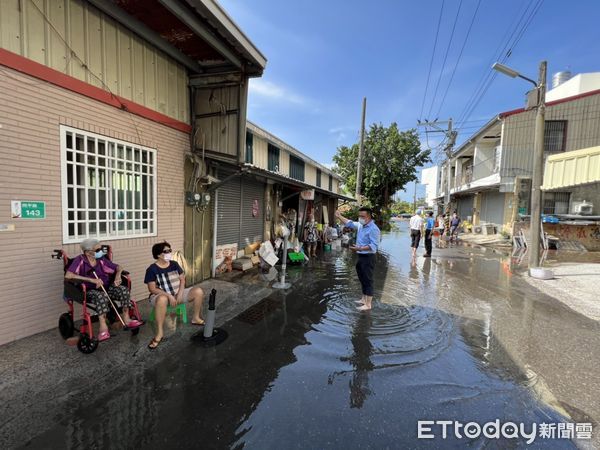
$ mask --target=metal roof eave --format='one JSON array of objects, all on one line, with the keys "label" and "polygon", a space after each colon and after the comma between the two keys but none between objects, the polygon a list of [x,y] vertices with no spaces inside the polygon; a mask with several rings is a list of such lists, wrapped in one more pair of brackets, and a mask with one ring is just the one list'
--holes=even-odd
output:
[{"label": "metal roof eave", "polygon": [[265,68],[267,63],[267,59],[262,53],[243,32],[240,28],[218,3],[216,0],[184,0],[197,11],[208,19],[210,23],[221,31],[225,37],[234,42],[238,43],[245,56],[255,64],[261,73]]},{"label": "metal roof eave", "polygon": [[260,175],[273,180],[282,182],[305,189],[313,189],[317,192],[333,197],[343,199],[349,201],[355,201],[354,198],[345,196],[345,195],[329,191],[304,182],[295,179],[282,174],[257,167],[246,163],[243,167],[248,169],[246,173],[251,173],[255,175]]},{"label": "metal roof eave", "polygon": [[320,169],[323,172],[335,178],[339,181],[345,181],[345,179],[320,163],[314,160],[295,148],[281,140],[281,139],[262,128],[249,120],[247,120],[247,127],[252,131],[270,141],[275,145],[288,151],[296,156]]},{"label": "metal roof eave", "polygon": [[453,152],[452,157],[456,157],[470,145],[473,144],[476,139],[482,134],[488,130],[502,120],[501,115],[496,115],[491,119],[482,127],[476,132],[466,141],[462,144]]}]

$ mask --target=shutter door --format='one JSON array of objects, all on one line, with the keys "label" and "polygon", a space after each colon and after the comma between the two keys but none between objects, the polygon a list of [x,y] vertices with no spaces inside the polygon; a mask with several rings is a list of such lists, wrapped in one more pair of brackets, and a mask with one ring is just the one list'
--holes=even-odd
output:
[{"label": "shutter door", "polygon": [[467,196],[465,197],[461,197],[458,202],[457,211],[459,215],[462,220],[466,220],[470,216],[472,216],[473,212],[473,203],[474,199],[473,196]]},{"label": "shutter door", "polygon": [[481,217],[480,218],[481,222],[490,223],[498,225],[502,225],[504,221],[504,206],[505,194],[498,192],[487,192],[482,195]]},{"label": "shutter door", "polygon": [[[217,245],[222,245],[238,243],[240,232],[241,181],[241,177],[234,177],[221,187],[217,191],[218,200],[217,205]],[[223,179],[233,172],[221,170],[219,172],[219,178]]]},{"label": "shutter door", "polygon": [[[241,234],[240,249],[253,242],[262,242],[264,237],[264,208],[265,184],[249,178],[242,178],[242,199]],[[253,216],[253,209],[256,200],[258,204],[258,211],[256,217]]]}]

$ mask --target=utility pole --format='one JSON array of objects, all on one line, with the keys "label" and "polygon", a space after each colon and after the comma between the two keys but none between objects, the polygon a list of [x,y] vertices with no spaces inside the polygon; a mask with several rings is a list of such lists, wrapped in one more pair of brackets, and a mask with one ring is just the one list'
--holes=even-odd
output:
[{"label": "utility pole", "polygon": [[539,76],[537,86],[538,96],[537,109],[535,123],[534,158],[531,192],[531,206],[532,210],[530,227],[531,231],[531,246],[529,258],[529,268],[535,267],[539,267],[540,246],[541,236],[541,201],[542,197],[541,188],[543,176],[544,154],[545,111],[545,104],[547,61],[541,61],[539,68]]},{"label": "utility pole", "polygon": [[[450,201],[451,179],[451,159],[453,150],[457,136],[457,131],[453,130],[453,121],[451,117],[447,122],[441,122],[437,121],[431,122],[427,121],[423,122],[418,121],[418,125],[421,126],[433,128],[432,131],[426,130],[427,133],[432,132],[444,133],[446,136],[447,143],[444,148],[444,153],[447,160],[447,168],[446,184],[444,200],[444,212],[449,215],[450,211]],[[448,125],[447,130],[442,129],[439,124],[447,123]]]},{"label": "utility pole", "polygon": [[413,205],[413,214],[416,214],[417,206],[416,200],[417,188],[417,181],[415,181],[414,184],[414,188]]},{"label": "utility pole", "polygon": [[357,168],[357,175],[356,184],[355,197],[359,205],[362,206],[361,188],[362,178],[362,169],[364,154],[364,141],[365,127],[366,107],[366,103],[367,99],[364,96],[362,106],[362,117],[361,121],[360,142],[358,159]]}]

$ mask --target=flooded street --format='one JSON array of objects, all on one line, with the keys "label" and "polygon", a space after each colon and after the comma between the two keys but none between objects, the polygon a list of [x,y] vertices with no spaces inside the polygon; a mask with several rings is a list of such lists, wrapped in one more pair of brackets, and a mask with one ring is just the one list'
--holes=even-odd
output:
[{"label": "flooded street", "polygon": [[[538,293],[514,275],[507,258],[489,249],[460,246],[434,250],[432,258],[409,259],[409,236],[402,223],[400,229],[384,235],[376,266],[374,308],[366,313],[355,310],[361,292],[354,268],[354,256],[346,250],[330,253],[304,267],[290,267],[291,291],[275,293],[225,325],[230,338],[216,348],[206,349],[185,341],[177,352],[158,354],[162,360],[154,366],[131,365],[127,376],[99,382],[112,384],[110,389],[97,396],[91,389],[81,395],[64,397],[47,406],[47,430],[32,436],[23,435],[20,445],[32,448],[240,448],[263,449],[320,448],[380,448],[461,447],[488,448],[527,447],[525,440],[441,437],[441,429],[433,427],[436,440],[417,440],[417,421],[453,420],[483,424],[492,421],[525,423],[529,431],[532,423],[591,422],[596,429],[600,415],[600,328],[597,323],[575,313],[550,298]],[[538,439],[529,447],[574,448],[576,443],[563,439]]]}]

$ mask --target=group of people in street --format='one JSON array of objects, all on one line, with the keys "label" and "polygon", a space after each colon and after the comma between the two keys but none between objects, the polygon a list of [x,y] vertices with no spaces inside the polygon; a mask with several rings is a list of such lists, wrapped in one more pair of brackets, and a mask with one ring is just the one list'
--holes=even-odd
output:
[{"label": "group of people in street", "polygon": [[[86,239],[81,244],[82,254],[76,257],[69,266],[65,274],[65,280],[84,282],[87,293],[87,301],[95,307],[99,317],[99,341],[105,341],[111,337],[108,327],[107,316],[111,300],[122,308],[123,320],[128,327],[140,326],[142,322],[137,318],[130,317],[132,302],[129,291],[121,282],[122,267],[110,260],[104,252],[103,247],[97,239]],[[191,324],[203,326],[202,309],[205,294],[200,287],[186,288],[185,273],[180,264],[173,260],[173,252],[170,244],[165,241],[153,245],[151,251],[155,262],[147,268],[144,280],[149,292],[148,300],[154,309],[156,324],[156,333],[148,345],[151,350],[157,348],[164,336],[164,325],[168,308],[187,302],[193,303],[193,313]],[[356,301],[358,311],[367,311],[372,309],[373,292],[373,274],[375,267],[375,258],[381,238],[380,230],[373,219],[373,211],[367,207],[361,207],[357,222],[346,218],[337,210],[335,216],[343,225],[345,230],[351,230],[356,233],[355,242],[348,248],[357,254],[356,270],[361,286],[362,297]],[[451,240],[456,239],[460,222],[460,218],[455,210],[451,217],[441,216],[434,220],[433,212],[429,212],[423,217],[418,210],[411,218],[409,223],[411,240],[412,256],[415,257],[421,237],[424,236],[426,253],[423,257],[432,257],[432,237],[437,228],[441,238],[446,232]],[[317,242],[329,239],[317,225],[311,213],[304,228],[303,239],[308,256],[316,257]]]},{"label": "group of people in street", "polygon": [[[142,321],[129,317],[133,305],[129,290],[121,284],[123,268],[109,259],[103,250],[103,247],[97,239],[86,239],[80,245],[83,253],[72,260],[65,273],[65,279],[71,281],[81,281],[86,287],[86,299],[95,309],[98,314],[99,331],[98,341],[107,341],[111,336],[108,326],[107,315],[110,311],[110,302],[122,307],[123,321],[129,327],[136,327],[142,325]],[[155,310],[156,333],[148,345],[148,349],[155,349],[163,339],[164,333],[163,328],[168,308],[187,302],[193,302],[193,316],[191,321],[192,325],[203,325],[202,308],[205,294],[200,287],[186,288],[184,271],[179,263],[173,260],[173,252],[170,244],[165,241],[152,245],[152,255],[155,260],[146,270],[144,282],[148,287],[150,303]]]},{"label": "group of people in street", "polygon": [[418,209],[410,219],[409,225],[411,240],[411,255],[414,259],[422,236],[424,237],[425,251],[424,257],[431,257],[433,246],[433,235],[437,230],[440,241],[445,234],[448,240],[453,241],[457,239],[459,228],[461,221],[460,217],[455,210],[451,216],[445,215],[440,215],[434,220],[433,212],[429,211],[423,218],[422,212]]}]

